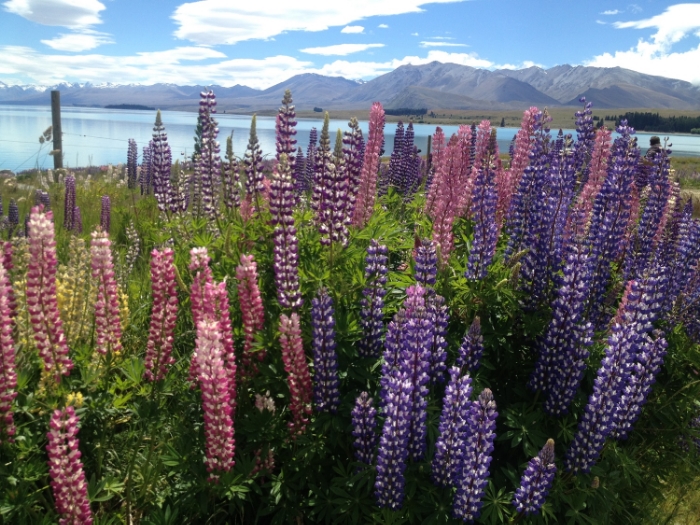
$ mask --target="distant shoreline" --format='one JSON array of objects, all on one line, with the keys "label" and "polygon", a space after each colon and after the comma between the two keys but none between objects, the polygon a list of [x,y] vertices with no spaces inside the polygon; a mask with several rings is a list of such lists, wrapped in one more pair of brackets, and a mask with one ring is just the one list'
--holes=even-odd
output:
[{"label": "distant shoreline", "polygon": [[155,111],[154,107],[147,106],[135,104],[115,104],[117,105],[111,104],[113,105],[107,105],[103,107],[106,109],[133,110],[140,110]]}]

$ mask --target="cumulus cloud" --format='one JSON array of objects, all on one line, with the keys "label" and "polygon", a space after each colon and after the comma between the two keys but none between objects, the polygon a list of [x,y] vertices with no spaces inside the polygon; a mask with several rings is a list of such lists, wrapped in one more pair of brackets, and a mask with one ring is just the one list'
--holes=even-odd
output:
[{"label": "cumulus cloud", "polygon": [[384,44],[378,43],[376,44],[342,44],[319,47],[301,49],[300,51],[306,53],[327,56],[345,56],[350,54],[367,50],[367,49],[384,47]]},{"label": "cumulus cloud", "polygon": [[352,34],[356,34],[363,33],[365,27],[357,25],[355,26],[345,26],[341,31],[341,33]]},{"label": "cumulus cloud", "polygon": [[81,52],[90,50],[105,44],[110,44],[114,42],[110,35],[86,30],[81,32],[66,34],[61,34],[57,37],[47,40],[41,40],[42,43],[56,50],[71,52]]},{"label": "cumulus cloud", "polygon": [[178,26],[175,37],[206,45],[231,44],[252,39],[268,39],[287,31],[322,31],[330,27],[345,26],[352,22],[374,16],[385,16],[421,12],[425,4],[459,2],[464,0],[404,0],[400,2],[395,0],[356,0],[352,2],[330,2],[320,3],[316,0],[297,0],[284,10],[279,9],[279,0],[260,0],[256,2],[232,2],[228,0],[200,0],[179,5],[172,16]]},{"label": "cumulus cloud", "polygon": [[456,43],[440,41],[421,41],[419,45],[424,48],[431,47],[468,47],[467,44],[460,43]]},{"label": "cumulus cloud", "polygon": [[[700,4],[679,4],[668,7],[663,13],[643,20],[620,22],[615,22],[614,27],[621,29],[656,29],[649,39],[639,38],[637,45],[626,51],[617,51],[596,56],[584,63],[585,65],[603,67],[622,67],[649,74],[681,79],[700,84],[700,69],[688,66],[692,64],[700,64],[700,42],[696,41],[700,38]],[[674,46],[684,39],[693,39],[698,44],[685,51],[674,51]]]},{"label": "cumulus cloud", "polygon": [[107,8],[99,0],[7,0],[3,5],[6,11],[23,17],[35,23],[52,26],[60,26],[77,29],[84,28],[101,23],[100,12]]},{"label": "cumulus cloud", "polygon": [[390,27],[386,24],[383,23],[378,25],[378,29],[379,28],[385,29]]},{"label": "cumulus cloud", "polygon": [[607,10],[600,13],[602,15],[615,15],[619,13],[620,13],[620,11],[616,9],[614,10]]}]

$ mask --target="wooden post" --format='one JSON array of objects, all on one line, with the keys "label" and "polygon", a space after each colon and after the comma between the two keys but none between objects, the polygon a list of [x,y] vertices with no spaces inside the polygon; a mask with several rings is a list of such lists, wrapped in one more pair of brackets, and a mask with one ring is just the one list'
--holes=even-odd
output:
[{"label": "wooden post", "polygon": [[[54,162],[54,171],[63,168],[62,161],[62,156],[63,152],[62,143],[61,117],[60,110],[60,91],[55,90],[51,92],[52,127],[53,141],[53,150],[56,152],[53,156]],[[55,177],[59,174],[55,173]]]},{"label": "wooden post", "polygon": [[432,160],[431,155],[432,136],[428,134],[427,147],[426,160],[428,169],[430,169]]}]

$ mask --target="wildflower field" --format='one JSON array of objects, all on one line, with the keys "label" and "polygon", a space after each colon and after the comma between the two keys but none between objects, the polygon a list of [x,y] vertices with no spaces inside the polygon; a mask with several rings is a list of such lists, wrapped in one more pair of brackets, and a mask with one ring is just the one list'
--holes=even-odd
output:
[{"label": "wildflower field", "polygon": [[508,155],[500,153],[489,121],[462,127],[450,138],[437,127],[428,156],[413,145],[413,125],[398,124],[392,157],[383,160],[385,118],[379,102],[370,109],[368,137],[352,118],[346,130],[330,131],[328,115],[305,150],[295,143],[295,109],[288,91],[277,116],[277,158],[263,162],[253,120],[248,148],[241,157],[218,141],[215,94],[202,92],[196,154],[191,167],[173,163],[164,123],[157,113],[152,142],[140,152],[130,140],[124,169],[91,176],[82,172],[24,177],[25,191],[5,183],[0,274],[0,523],[11,524],[438,523],[658,523],[672,516],[700,486],[700,223],[672,174],[671,149],[645,159],[631,129],[623,122],[614,141],[609,130],[595,128],[589,103],[576,113],[577,137],[549,131],[547,110],[527,109]]}]

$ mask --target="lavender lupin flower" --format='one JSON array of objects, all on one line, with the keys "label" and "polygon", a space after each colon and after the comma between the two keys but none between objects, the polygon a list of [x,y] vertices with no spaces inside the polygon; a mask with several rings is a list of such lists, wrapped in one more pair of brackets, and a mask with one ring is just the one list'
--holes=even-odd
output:
[{"label": "lavender lupin flower", "polygon": [[217,193],[215,185],[218,181],[221,169],[220,148],[217,138],[219,130],[217,126],[217,122],[212,115],[216,113],[216,100],[213,91],[200,92],[199,117],[202,127],[200,154],[196,161],[195,175],[199,177],[201,194],[197,197],[201,198],[202,211],[210,218],[215,217],[217,206]]},{"label": "lavender lupin flower", "polygon": [[150,140],[148,145],[143,147],[142,163],[139,180],[141,195],[150,195],[153,184],[153,148],[154,144],[153,140]]},{"label": "lavender lupin flower", "polygon": [[359,462],[371,465],[374,458],[374,452],[377,442],[377,435],[375,431],[376,425],[376,416],[377,412],[373,405],[373,400],[369,396],[367,392],[362,392],[360,396],[356,399],[355,406],[351,412],[354,441],[353,446],[355,449],[355,457]]},{"label": "lavender lupin flower", "polygon": [[309,143],[307,149],[305,172],[305,175],[303,179],[298,181],[300,185],[299,190],[300,193],[305,193],[311,190],[312,181],[314,180],[314,176],[317,160],[317,151],[318,133],[316,128],[312,127],[309,134]]},{"label": "lavender lupin flower", "polygon": [[169,208],[170,200],[172,193],[170,178],[172,162],[172,156],[165,129],[163,125],[160,111],[158,110],[153,131],[152,165],[153,177],[153,191],[158,203],[158,207],[161,212],[165,212]]},{"label": "lavender lupin flower", "polygon": [[313,392],[314,396],[314,405],[318,411],[336,413],[340,400],[337,358],[335,338],[335,323],[332,299],[325,288],[321,288],[316,296],[312,301],[312,342],[314,362]]},{"label": "lavender lupin flower", "polygon": [[439,426],[439,436],[435,444],[435,455],[432,462],[432,478],[436,485],[447,487],[453,487],[458,473],[458,468],[461,464],[463,451],[465,444],[465,421],[468,415],[472,403],[469,399],[472,389],[470,376],[466,374],[462,375],[458,367],[451,367],[450,372],[450,379],[446,388],[443,403]]},{"label": "lavender lupin flower", "polygon": [[293,176],[295,193],[297,196],[305,191],[306,179],[306,169],[307,163],[301,147],[298,147],[295,159],[295,166]]},{"label": "lavender lupin flower", "polygon": [[445,298],[431,291],[428,295],[426,299],[427,318],[432,326],[431,333],[432,340],[430,346],[430,377],[431,383],[443,383],[445,379],[444,374],[446,369],[447,349],[447,328],[449,321],[449,314],[447,306],[445,303]]},{"label": "lavender lupin flower", "polygon": [[530,461],[522,477],[520,486],[516,491],[514,497],[513,504],[518,512],[526,515],[537,514],[544,503],[552,484],[557,469],[554,460],[554,441],[549,439],[536,457]]},{"label": "lavender lupin flower", "polygon": [[109,233],[110,229],[111,221],[111,203],[109,195],[104,195],[101,200],[101,207],[100,224],[102,231]]},{"label": "lavender lupin flower", "polygon": [[394,136],[393,150],[390,157],[389,166],[389,183],[398,189],[400,189],[400,184],[402,176],[401,171],[403,167],[402,157],[404,150],[404,126],[402,121],[400,120],[397,124]]},{"label": "lavender lupin flower", "polygon": [[480,317],[476,316],[473,321],[464,337],[463,341],[459,349],[459,354],[455,363],[462,368],[473,372],[479,368],[482,354],[484,349],[483,344],[483,337],[481,334],[481,326]]},{"label": "lavender lupin flower", "polygon": [[491,390],[486,388],[480,394],[477,401],[473,402],[468,418],[464,452],[455,480],[456,490],[453,503],[453,513],[456,518],[469,522],[476,520],[479,516],[488,476],[496,425],[495,421],[497,417],[496,406]]},{"label": "lavender lupin flower", "polygon": [[137,178],[137,163],[138,151],[136,141],[133,139],[128,139],[127,166],[127,186],[130,190],[136,188]]},{"label": "lavender lupin flower", "polygon": [[83,234],[83,224],[81,212],[80,208],[76,205],[73,209],[72,217],[73,231],[78,234]]},{"label": "lavender lupin flower", "polygon": [[226,144],[226,161],[222,166],[222,190],[224,203],[227,209],[240,208],[239,173],[239,164],[233,152],[232,131],[231,135],[227,137]]},{"label": "lavender lupin flower", "polygon": [[343,152],[345,159],[346,170],[348,185],[348,221],[351,222],[351,215],[354,209],[360,182],[360,178],[364,153],[364,139],[357,120],[354,116],[348,123],[350,130],[344,133],[343,144]]},{"label": "lavender lupin flower", "polygon": [[277,153],[276,157],[279,163],[281,154],[286,154],[289,162],[291,171],[295,171],[296,160],[294,154],[296,150],[295,146],[297,142],[294,137],[297,133],[296,126],[297,123],[295,119],[296,115],[291,93],[291,91],[287,89],[284,94],[282,102],[283,106],[279,108],[276,123],[276,149]]},{"label": "lavender lupin flower", "polygon": [[424,287],[434,286],[436,282],[437,272],[437,258],[436,243],[429,239],[423,239],[417,247],[415,254],[415,260],[414,275],[417,283]]},{"label": "lavender lupin flower", "polygon": [[361,318],[363,336],[358,343],[358,354],[363,357],[377,357],[382,345],[381,340],[384,329],[383,317],[384,297],[386,293],[385,286],[387,278],[387,249],[386,245],[380,245],[378,241],[373,239],[368,248],[365,263],[365,277],[366,285],[363,291]]},{"label": "lavender lupin flower", "polygon": [[64,229],[71,231],[74,229],[73,219],[74,219],[73,211],[76,205],[76,181],[74,175],[67,175],[64,182],[65,186],[64,209]]},{"label": "lavender lupin flower", "polygon": [[246,175],[245,186],[246,184],[246,193],[252,200],[257,202],[260,192],[264,191],[263,179],[262,152],[257,135],[256,128],[256,115],[254,114],[252,118],[248,145],[244,155],[244,163]]}]

